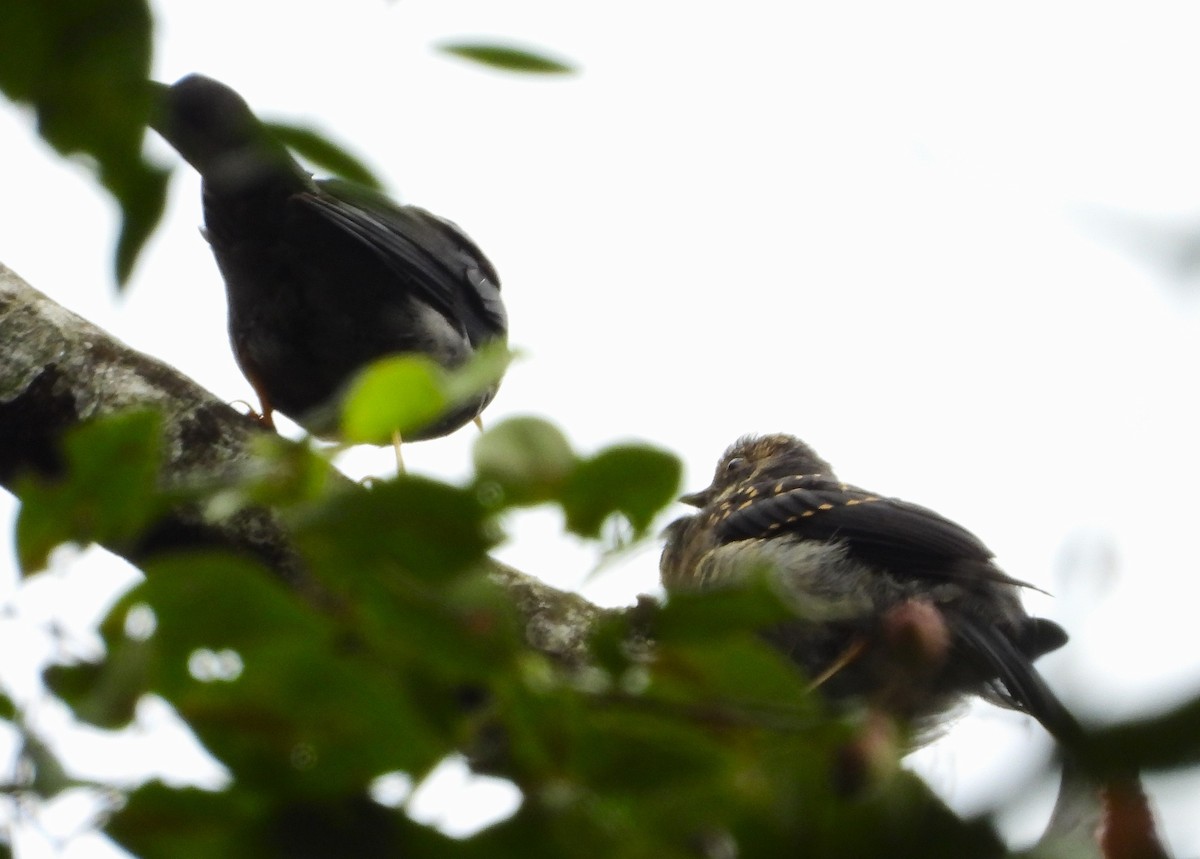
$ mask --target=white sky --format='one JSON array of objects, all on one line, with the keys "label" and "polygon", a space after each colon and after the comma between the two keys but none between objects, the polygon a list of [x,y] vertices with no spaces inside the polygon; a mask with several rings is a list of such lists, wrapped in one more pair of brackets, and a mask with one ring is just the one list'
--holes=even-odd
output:
[{"label": "white sky", "polygon": [[[1073,643],[1042,665],[1069,705],[1096,720],[1150,711],[1200,690],[1200,648],[1196,647],[1195,485],[1200,481],[1195,380],[1200,361],[1200,278],[1179,276],[1174,238],[1200,232],[1200,127],[1193,105],[1200,64],[1194,41],[1200,14],[1192,4],[1004,4],[745,2],[741,4],[428,0],[346,3],[218,0],[203,4],[158,4],[157,78],[169,81],[196,70],[234,85],[264,116],[313,122],[366,158],[400,198],[456,220],[486,249],[502,276],[515,345],[524,351],[485,420],[530,413],[551,417],[583,451],[633,437],[664,445],[685,457],[688,488],[704,486],[722,449],[743,432],[791,431],[814,444],[849,481],[933,507],[977,531],[1011,573],[1057,595],[1028,595],[1029,606],[1067,626]],[[200,235],[198,178],[185,167],[173,182],[168,214],[124,298],[114,299],[110,275],[115,213],[83,171],[46,154],[22,112],[0,105],[6,191],[0,211],[0,259],[50,296],[231,400],[251,396],[227,348],[222,284]],[[971,812],[1020,782],[1027,770],[1012,763],[1043,741],[1021,718],[980,706],[943,741],[916,756],[916,765],[955,807]],[[505,560],[610,605],[656,589],[656,546],[588,579],[596,555],[563,535],[554,514],[518,516]],[[577,77],[540,79],[493,73],[433,52],[434,42],[471,36],[507,38],[560,53],[583,68]],[[1166,832],[1178,854],[1200,853],[1200,780],[1154,782]],[[410,470],[457,478],[467,471],[472,432],[405,448]],[[391,452],[362,449],[345,458],[352,474],[389,472]],[[1008,822],[1016,839],[1033,837],[1041,823],[1033,810]]]}]

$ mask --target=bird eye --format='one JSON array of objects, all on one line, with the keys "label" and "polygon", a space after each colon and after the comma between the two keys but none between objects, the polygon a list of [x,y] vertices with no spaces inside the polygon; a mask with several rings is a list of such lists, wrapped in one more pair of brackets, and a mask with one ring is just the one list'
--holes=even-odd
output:
[{"label": "bird eye", "polygon": [[734,457],[725,462],[723,477],[730,478],[740,475],[745,469],[747,463],[743,457]]}]

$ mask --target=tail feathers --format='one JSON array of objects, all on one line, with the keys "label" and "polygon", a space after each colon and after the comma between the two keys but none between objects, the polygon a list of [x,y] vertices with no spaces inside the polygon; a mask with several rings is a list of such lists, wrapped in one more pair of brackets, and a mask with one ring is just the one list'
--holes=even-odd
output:
[{"label": "tail feathers", "polygon": [[1042,679],[1030,660],[1001,629],[993,626],[984,627],[968,622],[956,630],[965,642],[995,674],[998,694],[1005,703],[1034,717],[1062,744],[1071,747],[1083,733],[1080,725]]},{"label": "tail feathers", "polygon": [[1052,650],[1062,632],[1049,621],[1032,625],[1018,644],[999,627],[965,623],[955,631],[995,676],[994,685],[1002,701],[1035,717],[1063,747],[1063,768],[1059,794],[1047,829],[1037,847],[1049,855],[1068,855],[1098,859],[1170,859],[1156,829],[1154,816],[1137,771],[1096,773],[1079,756],[1084,731],[1035,670],[1028,652],[1038,656],[1046,644]]},{"label": "tail feathers", "polygon": [[1067,633],[1058,624],[1046,619],[1033,617],[1024,620],[1013,639],[1015,646],[1032,661],[1065,645],[1068,640]]}]

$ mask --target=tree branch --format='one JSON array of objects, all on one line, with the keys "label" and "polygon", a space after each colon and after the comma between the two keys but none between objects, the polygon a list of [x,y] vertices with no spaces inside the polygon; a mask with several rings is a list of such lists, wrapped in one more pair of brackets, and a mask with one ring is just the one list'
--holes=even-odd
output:
[{"label": "tree branch", "polygon": [[[162,415],[165,437],[164,481],[169,485],[211,481],[243,470],[251,462],[253,438],[268,431],[168,365],[135,350],[40,293],[4,265],[0,266],[0,484],[12,491],[23,474],[53,476],[62,470],[60,439],[67,430],[87,420],[136,408],[152,408]],[[215,518],[196,509],[173,509],[136,548],[109,547],[136,565],[161,552],[204,547],[225,548],[250,554],[299,592],[320,599],[321,590],[308,574],[278,517],[268,509],[248,509]],[[571,665],[584,661],[586,635],[605,612],[577,595],[552,588],[534,578],[493,560],[491,576],[506,588],[526,621],[526,638],[531,647]]]}]

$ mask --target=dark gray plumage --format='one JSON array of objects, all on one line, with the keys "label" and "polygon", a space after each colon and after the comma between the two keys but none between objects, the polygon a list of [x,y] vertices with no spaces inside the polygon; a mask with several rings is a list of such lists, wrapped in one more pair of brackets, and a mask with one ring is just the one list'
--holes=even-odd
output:
[{"label": "dark gray plumage", "polygon": [[[449,369],[464,363],[484,343],[506,339],[507,320],[496,272],[481,250],[455,225],[413,206],[400,206],[381,195],[337,180],[315,181],[268,132],[237,93],[220,82],[193,74],[168,87],[160,85],[155,128],[203,177],[204,230],[226,284],[231,344],[239,365],[261,400],[263,420],[270,426],[272,409],[286,414],[316,434],[335,434],[339,399],[349,381],[369,362],[390,354],[421,353]],[[497,392],[494,385],[405,439],[416,440],[446,435],[478,416]]]}]

